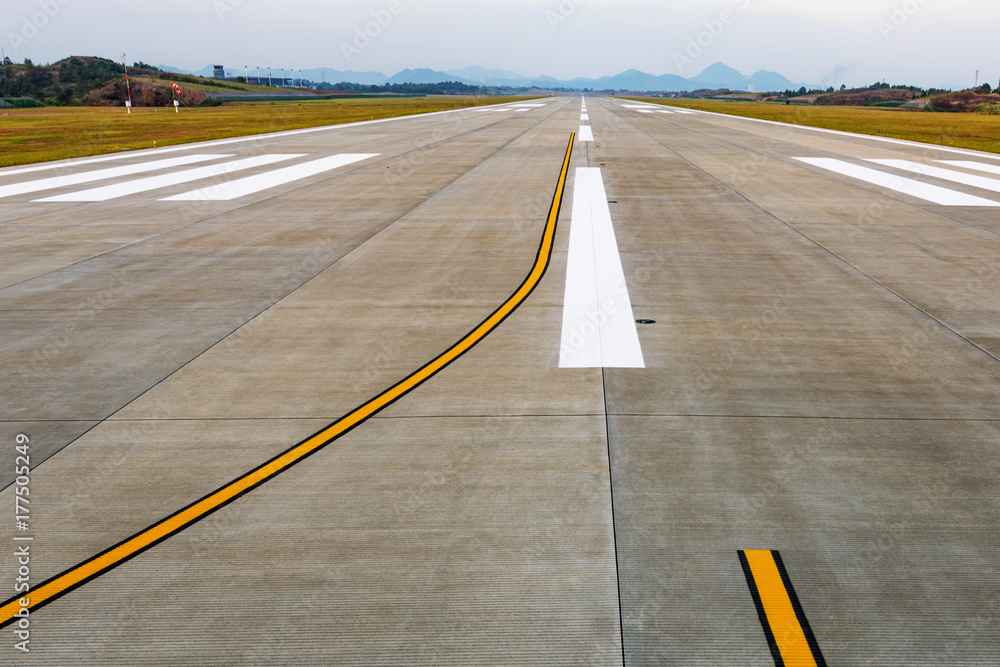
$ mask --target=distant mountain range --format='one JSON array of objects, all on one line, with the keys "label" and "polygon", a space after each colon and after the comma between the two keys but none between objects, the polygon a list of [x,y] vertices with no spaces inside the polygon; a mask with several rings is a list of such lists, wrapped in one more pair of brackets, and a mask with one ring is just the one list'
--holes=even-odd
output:
[{"label": "distant mountain range", "polygon": [[[311,81],[333,83],[346,82],[369,85],[381,85],[399,83],[436,83],[456,81],[473,85],[608,90],[621,90],[655,92],[676,92],[700,89],[718,89],[766,91],[797,89],[804,84],[793,82],[778,73],[762,70],[748,76],[720,62],[712,65],[696,76],[688,78],[670,74],[655,75],[636,70],[629,70],[620,74],[596,79],[582,78],[562,80],[546,76],[528,77],[512,72],[475,66],[444,71],[425,69],[406,69],[392,76],[377,72],[342,71],[330,68],[325,69],[289,70],[271,69],[272,78],[300,78]],[[209,77],[213,76],[213,67],[209,65],[196,73],[165,66],[160,67],[166,71]],[[227,76],[257,75],[258,68],[226,68]],[[266,78],[267,68],[260,68],[260,75]]]}]

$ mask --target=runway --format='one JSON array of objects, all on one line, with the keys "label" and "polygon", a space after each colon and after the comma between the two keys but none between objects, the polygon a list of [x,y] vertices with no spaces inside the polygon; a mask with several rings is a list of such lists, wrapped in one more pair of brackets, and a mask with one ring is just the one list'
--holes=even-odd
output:
[{"label": "runway", "polygon": [[[1000,653],[1000,499],[996,481],[1000,472],[1000,156],[606,98],[557,98],[0,170],[1,437],[11,462],[0,470],[8,539],[30,537],[30,654],[14,648],[19,596],[5,599],[0,665],[234,664],[343,665],[987,665]],[[16,435],[30,437],[30,483],[15,475]],[[0,577],[13,596],[20,563],[4,557]],[[18,489],[28,486],[30,506],[16,505]]]}]

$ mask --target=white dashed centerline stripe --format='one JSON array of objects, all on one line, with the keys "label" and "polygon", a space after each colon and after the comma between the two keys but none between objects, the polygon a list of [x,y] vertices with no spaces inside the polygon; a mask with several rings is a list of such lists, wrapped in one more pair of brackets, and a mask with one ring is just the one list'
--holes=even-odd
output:
[{"label": "white dashed centerline stripe", "polygon": [[594,138],[591,126],[581,126],[579,130],[578,139],[580,141],[593,142]]},{"label": "white dashed centerline stripe", "polygon": [[907,160],[887,159],[868,159],[867,161],[885,166],[957,183],[994,192],[1000,192],[1000,180],[968,174],[947,169],[915,163]]},{"label": "white dashed centerline stripe", "polygon": [[580,119],[582,121],[589,121],[589,115],[585,113],[582,113]]},{"label": "white dashed centerline stripe", "polygon": [[304,156],[304,154],[282,154],[257,156],[245,159],[126,182],[37,200],[39,202],[101,202],[121,197],[222,175]]},{"label": "white dashed centerline stripe", "polygon": [[644,368],[644,362],[625,280],[600,168],[578,168],[575,172],[574,197],[570,231],[560,356],[560,368],[597,368],[601,367]]},{"label": "white dashed centerline stripe", "polygon": [[210,155],[195,155],[144,162],[137,164],[98,170],[19,183],[4,186],[0,186],[0,198],[83,184],[103,180],[128,176],[218,159],[232,157],[232,154],[212,154]]},{"label": "white dashed centerline stripe", "polygon": [[229,182],[161,199],[160,201],[227,201],[256,193],[377,156],[378,154],[341,154]]},{"label": "white dashed centerline stripe", "polygon": [[831,158],[793,158],[798,161],[872,184],[890,189],[903,194],[944,206],[1000,207],[1000,202],[993,201],[910,179]]}]

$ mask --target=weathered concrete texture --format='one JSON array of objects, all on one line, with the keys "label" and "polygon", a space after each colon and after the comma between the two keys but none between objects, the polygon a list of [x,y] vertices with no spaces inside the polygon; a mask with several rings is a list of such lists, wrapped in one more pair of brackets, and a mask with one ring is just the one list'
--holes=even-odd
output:
[{"label": "weathered concrete texture", "polygon": [[606,163],[609,197],[618,200],[617,233],[636,314],[659,322],[640,330],[648,369],[606,371],[625,644],[629,664],[773,664],[754,636],[761,634],[737,559],[739,549],[779,549],[828,664],[986,665],[1000,650],[996,633],[999,611],[997,454],[1000,449],[1000,363],[987,353],[1000,331],[993,265],[1000,241],[988,222],[997,220],[995,210],[941,207],[807,167],[791,157],[949,159],[950,155],[720,117],[651,118],[611,106],[615,114],[590,111],[605,140],[591,158]]},{"label": "weathered concrete texture", "polygon": [[[940,207],[808,166],[793,157],[949,159],[951,154],[708,115],[641,114],[612,100],[587,101],[596,141],[576,145],[571,167],[601,167],[635,317],[657,320],[638,328],[646,369],[558,369],[573,169],[549,272],[526,303],[493,333],[431,380],[333,444],[191,527],[34,614],[31,656],[15,664],[622,665],[773,665],[736,551],[778,548],[829,665],[986,665],[1000,655],[998,545],[1000,433],[1000,323],[996,271],[1000,226],[996,210]],[[38,581],[90,557],[284,451],[419,368],[475,327],[516,290],[533,264],[569,134],[580,126],[578,99],[561,99],[521,114],[465,112],[234,144],[221,151],[242,157],[265,153],[381,153],[377,158],[229,202],[157,203],[191,185],[96,204],[34,204],[29,196],[0,199],[0,236],[12,259],[0,268],[0,436],[33,436],[32,511]],[[13,560],[2,558],[0,581],[13,581]]]}]

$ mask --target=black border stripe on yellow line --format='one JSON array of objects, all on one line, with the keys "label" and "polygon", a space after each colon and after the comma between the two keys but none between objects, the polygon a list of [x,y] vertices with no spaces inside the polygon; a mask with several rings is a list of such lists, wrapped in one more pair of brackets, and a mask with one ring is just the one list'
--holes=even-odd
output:
[{"label": "black border stripe on yellow line", "polygon": [[778,551],[774,550],[747,550],[737,552],[773,658],[777,667],[826,667],[826,663]]},{"label": "black border stripe on yellow line", "polygon": [[415,372],[333,423],[256,468],[160,521],[87,560],[47,580],[29,592],[9,599],[0,608],[0,629],[14,622],[21,607],[18,601],[26,596],[29,600],[28,611],[33,612],[115,568],[206,517],[324,448],[411,392],[470,350],[500,325],[530,296],[545,274],[551,259],[558,219],[568,174],[576,133],[572,133],[568,145],[538,251],[531,271],[511,297],[468,334],[446,351]]}]

